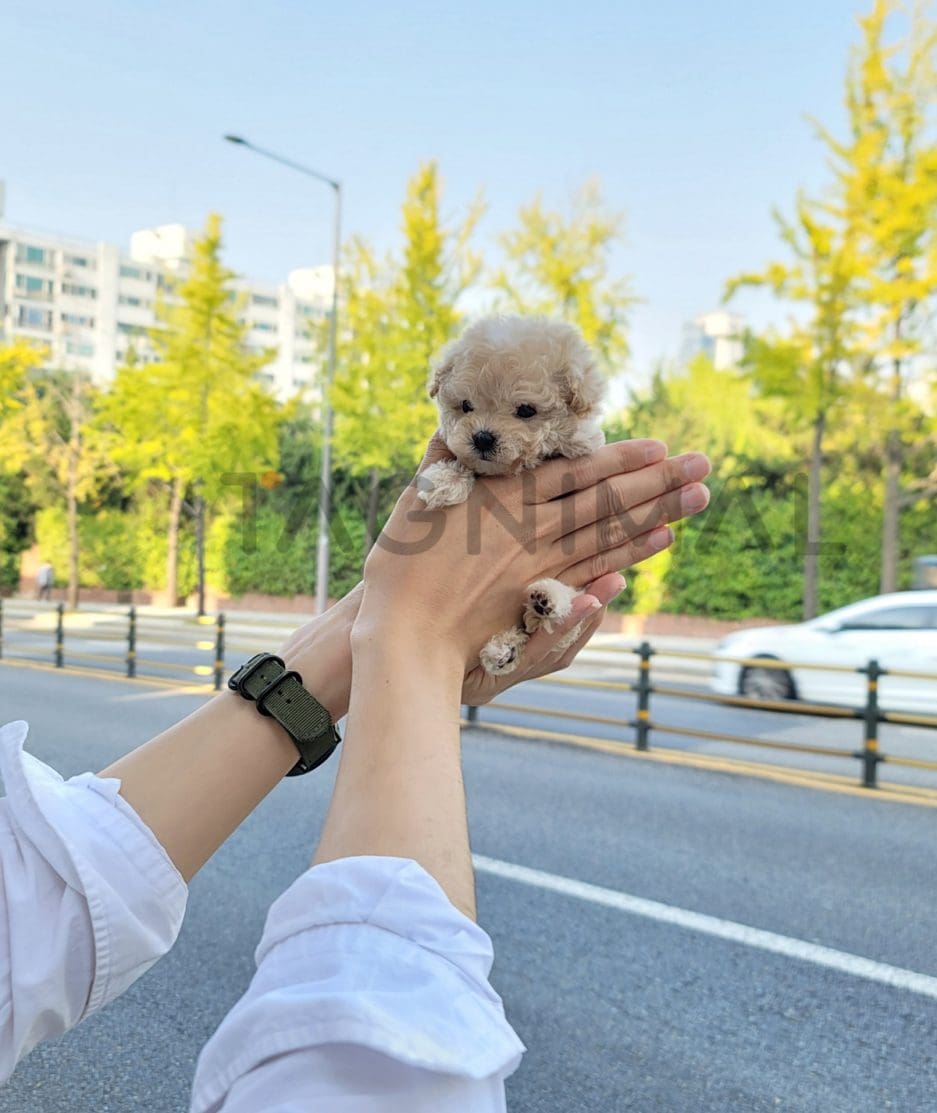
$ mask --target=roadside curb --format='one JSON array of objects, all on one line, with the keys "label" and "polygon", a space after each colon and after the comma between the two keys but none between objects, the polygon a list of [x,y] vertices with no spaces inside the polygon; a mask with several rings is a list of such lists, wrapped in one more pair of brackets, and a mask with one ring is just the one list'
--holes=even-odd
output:
[{"label": "roadside curb", "polygon": [[490,723],[470,723],[463,719],[462,726],[468,732],[500,734],[536,741],[545,741],[599,751],[613,756],[698,769],[710,772],[749,777],[844,795],[850,795],[886,803],[898,803],[937,808],[937,790],[924,787],[880,784],[876,789],[865,789],[847,777],[780,766],[759,764],[737,759],[696,754],[685,751],[659,748],[655,750],[640,751],[631,746],[581,735]]}]

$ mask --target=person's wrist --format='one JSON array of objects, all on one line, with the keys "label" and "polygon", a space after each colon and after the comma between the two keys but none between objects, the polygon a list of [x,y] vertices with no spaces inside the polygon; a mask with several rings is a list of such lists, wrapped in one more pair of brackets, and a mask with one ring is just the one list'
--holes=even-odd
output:
[{"label": "person's wrist", "polygon": [[278,654],[284,661],[286,668],[299,672],[303,679],[303,685],[328,711],[334,723],[347,714],[351,685],[351,632],[362,594],[362,585],[360,584],[324,614],[300,629],[281,647]]},{"label": "person's wrist", "polygon": [[455,639],[440,631],[426,615],[410,612],[392,611],[382,607],[372,609],[363,604],[351,632],[351,644],[353,665],[356,670],[375,661],[387,662],[391,657],[412,670],[431,675],[440,680],[449,677],[461,685],[466,668],[466,655]]}]

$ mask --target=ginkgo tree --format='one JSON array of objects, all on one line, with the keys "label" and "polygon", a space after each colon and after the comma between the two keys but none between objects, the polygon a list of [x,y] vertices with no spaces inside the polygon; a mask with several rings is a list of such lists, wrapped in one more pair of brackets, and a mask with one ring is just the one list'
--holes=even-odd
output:
[{"label": "ginkgo tree", "polygon": [[588,343],[596,349],[607,372],[619,371],[629,352],[627,329],[630,312],[636,301],[627,278],[615,274],[615,250],[623,241],[623,215],[606,207],[598,181],[587,182],[572,198],[569,213],[548,209],[540,196],[519,210],[517,225],[499,238],[505,259],[492,278],[500,307],[506,311],[558,316],[577,326]]},{"label": "ginkgo tree", "polygon": [[[68,579],[66,603],[69,609],[77,609],[79,598],[80,538],[79,533],[79,506],[93,498],[101,486],[114,476],[115,469],[94,426],[94,415],[101,397],[86,372],[76,369],[44,369],[37,366],[43,355],[35,351],[24,360],[22,354],[6,361],[7,372],[15,362],[28,367],[20,374],[15,391],[5,401],[5,416],[0,424],[0,454],[6,471],[22,475],[37,507],[65,505],[68,543]],[[5,361],[0,354],[0,369]]]},{"label": "ginkgo tree", "polygon": [[469,242],[484,206],[479,198],[472,202],[461,220],[448,227],[441,217],[442,182],[435,161],[421,165],[408,183],[402,209],[402,248],[399,254],[389,253],[380,258],[360,237],[352,240],[345,250],[341,299],[337,368],[331,393],[334,416],[333,442],[337,465],[354,475],[369,476],[369,491],[365,546],[368,550],[376,537],[381,477],[416,465],[436,424],[436,410],[426,391],[431,357],[454,335],[460,320],[459,299],[477,277],[481,265]]},{"label": "ginkgo tree", "polygon": [[849,227],[824,215],[823,206],[800,196],[793,222],[775,214],[781,238],[788,250],[788,259],[769,263],[762,271],[741,274],[727,283],[727,299],[742,287],[766,286],[776,295],[804,307],[803,319],[792,325],[788,335],[749,336],[743,365],[760,393],[783,400],[795,428],[809,431],[806,532],[799,540],[804,559],[803,618],[813,618],[818,611],[820,554],[822,550],[822,479],[825,435],[848,389],[855,344],[857,293],[857,275],[853,237]]},{"label": "ginkgo tree", "polygon": [[[926,492],[937,497],[937,485],[930,482],[928,456],[915,451],[920,433],[916,404],[908,394],[916,379],[935,374],[929,339],[937,288],[937,30],[920,4],[913,9],[905,36],[897,36],[892,29],[904,15],[898,0],[876,0],[870,13],[860,20],[862,42],[853,55],[846,80],[847,137],[841,141],[822,127],[820,133],[831,154],[836,176],[832,211],[853,236],[862,303],[859,314],[866,376],[872,379],[879,395],[878,422],[884,473],[880,590],[893,591],[898,584],[901,510]],[[908,462],[917,460],[918,474],[908,474]],[[932,440],[931,463],[937,453],[937,440]]]},{"label": "ginkgo tree", "polygon": [[239,317],[239,297],[233,285],[235,274],[222,264],[221,218],[212,214],[202,235],[195,241],[188,271],[157,306],[157,323],[148,333],[157,357],[153,362],[136,362],[119,370],[102,413],[102,423],[111,431],[113,456],[129,474],[139,496],[156,487],[164,492],[168,503],[166,593],[172,603],[178,598],[178,548],[181,516],[186,498],[203,499],[208,508],[223,499],[236,497],[243,473],[261,474],[276,465],[277,410],[275,401],[256,376],[274,356],[273,350],[252,351],[247,342],[247,326]]}]

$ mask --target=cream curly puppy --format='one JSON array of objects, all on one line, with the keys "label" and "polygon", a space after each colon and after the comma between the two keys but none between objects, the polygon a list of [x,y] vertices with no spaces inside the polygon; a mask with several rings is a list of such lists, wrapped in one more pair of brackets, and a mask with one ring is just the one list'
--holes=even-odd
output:
[{"label": "cream curly puppy", "polygon": [[[572,458],[588,454],[605,443],[597,414],[605,391],[593,354],[576,329],[565,322],[537,317],[501,316],[482,319],[469,327],[437,356],[430,375],[429,394],[436,399],[440,418],[440,434],[456,459],[434,463],[420,476],[419,495],[430,509],[451,505],[467,500],[477,477],[514,474],[557,456]],[[529,584],[522,625],[498,634],[485,645],[479,657],[486,672],[505,675],[516,668],[529,635],[542,625],[549,633],[553,623],[566,618],[579,591],[551,578]],[[565,635],[556,650],[568,647],[579,634],[580,625]]]}]

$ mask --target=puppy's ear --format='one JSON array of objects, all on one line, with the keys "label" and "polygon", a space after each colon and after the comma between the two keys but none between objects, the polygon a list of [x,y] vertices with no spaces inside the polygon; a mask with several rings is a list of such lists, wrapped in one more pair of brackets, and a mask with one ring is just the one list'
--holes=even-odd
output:
[{"label": "puppy's ear", "polygon": [[432,367],[428,385],[429,396],[434,399],[438,394],[441,385],[444,379],[453,370],[453,360],[439,362]]},{"label": "puppy's ear", "polygon": [[564,398],[572,413],[579,417],[589,417],[600,404],[604,395],[605,386],[594,360],[590,357],[586,362],[571,361],[565,365],[559,374],[560,385]]},{"label": "puppy's ear", "polygon": [[428,384],[428,389],[431,399],[436,397],[444,380],[453,370],[455,357],[453,345],[448,345],[433,359]]}]

